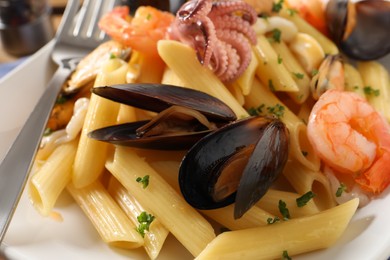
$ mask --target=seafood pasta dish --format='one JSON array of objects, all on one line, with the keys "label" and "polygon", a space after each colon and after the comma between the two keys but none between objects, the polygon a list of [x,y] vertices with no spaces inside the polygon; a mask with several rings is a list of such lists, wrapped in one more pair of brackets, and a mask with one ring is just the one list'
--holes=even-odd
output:
[{"label": "seafood pasta dish", "polygon": [[390,1],[366,1],[230,0],[191,0],[184,3],[174,15],[146,5],[130,11],[128,6],[117,6],[100,20],[98,27],[111,37],[82,59],[63,87],[51,114],[27,185],[30,201],[43,217],[53,217],[60,194],[68,193],[86,216],[102,240],[114,249],[142,250],[146,258],[157,259],[170,233],[195,259],[290,259],[294,256],[332,247],[341,237],[355,213],[386,192],[390,183],[390,90],[389,71],[377,60],[389,53],[389,29]]}]

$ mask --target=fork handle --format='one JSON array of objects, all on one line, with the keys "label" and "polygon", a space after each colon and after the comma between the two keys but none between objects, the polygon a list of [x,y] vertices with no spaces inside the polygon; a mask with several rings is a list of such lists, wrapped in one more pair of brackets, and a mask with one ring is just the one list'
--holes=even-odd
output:
[{"label": "fork handle", "polygon": [[73,68],[66,64],[59,67],[49,82],[47,87],[11,147],[6,155],[0,165],[0,244],[2,242],[11,219],[26,183],[28,175],[42,135],[54,104],[62,86],[65,81],[69,76]]}]

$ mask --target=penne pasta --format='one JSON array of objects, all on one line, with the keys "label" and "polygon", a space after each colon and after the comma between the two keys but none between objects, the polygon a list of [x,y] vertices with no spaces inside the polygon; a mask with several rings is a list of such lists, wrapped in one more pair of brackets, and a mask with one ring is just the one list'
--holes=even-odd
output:
[{"label": "penne pasta", "polygon": [[251,55],[252,55],[251,61],[249,65],[245,71],[243,75],[240,76],[236,81],[237,84],[240,88],[243,95],[248,95],[252,86],[253,81],[258,65],[258,61],[253,51],[252,51]]},{"label": "penne pasta", "polygon": [[135,227],[109,194],[100,182],[96,181],[91,184],[83,188],[77,189],[71,182],[67,187],[68,191],[89,219],[100,235],[103,241],[112,246],[131,249],[139,247],[143,245],[144,241],[141,235],[136,231]]},{"label": "penne pasta", "polygon": [[[183,245],[192,255],[197,256],[215,236],[213,228],[196,210],[189,206],[179,194],[170,186],[164,180],[145,160],[139,157],[134,150],[123,147],[117,147],[113,159],[106,163],[107,168],[137,200],[140,204],[154,212],[156,218],[158,218],[161,222]],[[141,184],[136,181],[137,177],[141,177],[149,175],[149,185],[144,189]],[[191,234],[190,238],[187,234]]]},{"label": "penne pasta", "polygon": [[29,196],[32,203],[38,211],[38,212],[44,216],[49,216],[59,196],[71,179],[72,167],[77,147],[78,140],[77,139],[67,143],[63,144],[57,147],[54,151],[36,173],[31,178],[29,182]]},{"label": "penne pasta", "polygon": [[[235,113],[238,118],[245,117],[249,114],[243,108],[235,99],[225,86],[211,70],[202,66],[197,59],[194,50],[189,46],[176,41],[168,40],[160,40],[158,43],[158,48],[159,54],[168,66],[183,82],[185,87],[199,90],[218,98],[231,108]],[[182,58],[177,59],[178,56]]]},{"label": "penne pasta", "polygon": [[[130,219],[135,226],[137,226],[140,224],[138,219],[142,212],[146,212],[149,214],[155,215],[152,211],[141,206],[138,202],[123,186],[119,181],[112,177],[109,182],[108,190],[113,198]],[[167,237],[169,232],[161,223],[158,219],[154,219],[151,224],[149,228],[144,235],[144,247],[150,259],[156,259],[158,256]]]},{"label": "penne pasta", "polygon": [[344,62],[345,87],[345,90],[357,93],[358,94],[362,97],[366,98],[364,92],[364,84],[361,76],[359,72],[355,67],[350,64]]},{"label": "penne pasta", "polygon": [[314,215],[300,218],[292,219],[278,223],[268,225],[264,227],[253,228],[236,231],[225,232],[217,236],[197,258],[197,260],[208,259],[277,259],[282,257],[284,250],[290,256],[329,247],[336,242],[347,227],[358,206],[358,199],[354,199],[341,205]]},{"label": "penne pasta", "polygon": [[[84,187],[95,181],[103,171],[105,159],[107,155],[108,148],[108,144],[88,138],[87,135],[92,130],[114,124],[116,121],[120,105],[121,104],[100,97],[94,94],[91,94],[91,98],[81,135],[76,155],[75,161],[73,166],[72,181],[76,188]],[[117,59],[110,59],[103,67],[102,71],[96,79],[94,87],[125,83],[126,74],[129,66],[124,61]]]},{"label": "penne pasta", "polygon": [[280,58],[272,47],[267,38],[263,35],[257,35],[257,44],[253,48],[255,55],[258,60],[258,64],[256,72],[257,77],[261,80],[262,83],[273,91],[299,92],[299,88],[289,72],[284,65],[285,64],[279,62],[279,58]]}]

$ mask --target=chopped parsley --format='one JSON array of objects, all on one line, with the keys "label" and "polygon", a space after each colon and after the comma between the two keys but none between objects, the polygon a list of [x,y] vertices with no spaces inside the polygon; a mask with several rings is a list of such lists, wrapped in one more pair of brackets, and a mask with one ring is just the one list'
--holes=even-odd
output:
[{"label": "chopped parsley", "polygon": [[287,250],[284,250],[282,254],[282,260],[291,260],[292,259],[288,254]]},{"label": "chopped parsley", "polygon": [[281,214],[283,218],[283,220],[287,220],[290,219],[290,214],[286,204],[283,200],[279,200],[279,206],[278,204],[279,211]]},{"label": "chopped parsley", "polygon": [[138,216],[137,215],[137,219],[139,223],[138,227],[136,228],[137,232],[139,232],[142,236],[143,238],[145,235],[145,231],[149,231],[150,226],[153,221],[155,218],[154,216],[144,211]]},{"label": "chopped parsley", "polygon": [[48,127],[48,128],[45,129],[43,135],[44,136],[48,136],[53,133],[53,130],[52,129]]},{"label": "chopped parsley", "polygon": [[344,191],[348,190],[347,189],[346,185],[344,183],[340,183],[340,185],[337,190],[336,193],[336,197],[340,197]]},{"label": "chopped parsley", "polygon": [[109,59],[116,59],[117,57],[114,53],[110,53]]},{"label": "chopped parsley", "polygon": [[254,107],[248,109],[248,113],[252,116],[267,115],[273,115],[277,117],[278,118],[280,118],[284,116],[285,108],[284,106],[280,104],[276,104],[275,106],[268,106],[267,108],[265,104],[262,104],[255,108],[252,108]]},{"label": "chopped parsley", "polygon": [[279,54],[278,56],[277,60],[279,65],[280,64],[284,61],[283,60],[282,58]]},{"label": "chopped parsley", "polygon": [[279,0],[278,2],[274,3],[273,4],[272,11],[274,12],[278,12],[283,8],[283,4],[284,0]]},{"label": "chopped parsley", "polygon": [[303,79],[304,78],[304,74],[300,73],[293,73],[294,76],[299,79]]},{"label": "chopped parsley", "polygon": [[273,224],[280,221],[280,218],[276,216],[277,217],[271,218],[272,217],[268,218],[267,219],[267,224]]},{"label": "chopped parsley", "polygon": [[312,77],[318,74],[319,72],[319,70],[318,69],[314,69],[311,71],[311,75]]},{"label": "chopped parsley", "polygon": [[288,8],[287,11],[291,17],[292,16],[293,16],[298,13],[298,10],[290,8]]},{"label": "chopped parsley", "polygon": [[282,33],[280,29],[276,28],[272,30],[272,36],[271,40],[275,42],[280,43],[281,41],[281,33]]},{"label": "chopped parsley", "polygon": [[275,88],[271,79],[269,79],[268,84],[268,86],[271,91],[275,91]]},{"label": "chopped parsley", "polygon": [[67,97],[63,95],[59,95],[57,98],[55,103],[58,104],[63,104],[68,101],[68,98]]},{"label": "chopped parsley", "polygon": [[152,16],[149,12],[146,17],[147,20],[151,20]]},{"label": "chopped parsley", "polygon": [[370,86],[365,86],[363,89],[365,94],[368,95],[379,96],[380,94],[380,90],[378,89],[374,89]]},{"label": "chopped parsley", "polygon": [[142,184],[144,189],[148,187],[149,183],[149,175],[145,175],[144,177],[137,177],[136,180],[137,182]]},{"label": "chopped parsley", "polygon": [[316,194],[311,191],[308,192],[304,194],[300,197],[296,199],[296,202],[298,207],[302,207],[306,205],[310,200],[316,196]]}]

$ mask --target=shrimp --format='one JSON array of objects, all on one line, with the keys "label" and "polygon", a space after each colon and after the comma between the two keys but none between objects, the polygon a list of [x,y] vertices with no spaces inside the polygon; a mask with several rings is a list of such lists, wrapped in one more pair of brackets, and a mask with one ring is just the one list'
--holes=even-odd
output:
[{"label": "shrimp", "polygon": [[103,16],[99,22],[99,28],[109,35],[115,40],[143,54],[157,55],[157,43],[159,40],[167,37],[167,32],[174,19],[174,16],[168,12],[164,12],[150,6],[140,6],[136,11],[133,18],[129,14],[129,8],[126,6],[117,6],[110,12]]},{"label": "shrimp", "polygon": [[349,175],[362,189],[375,194],[384,190],[390,183],[390,140],[390,126],[384,117],[378,112],[365,100],[357,94],[335,89],[331,89],[326,91],[319,99],[312,109],[309,119],[307,130],[308,137],[315,150],[326,165],[341,173]]}]

